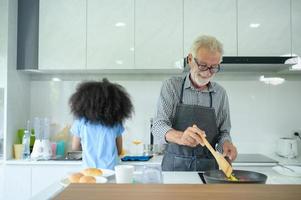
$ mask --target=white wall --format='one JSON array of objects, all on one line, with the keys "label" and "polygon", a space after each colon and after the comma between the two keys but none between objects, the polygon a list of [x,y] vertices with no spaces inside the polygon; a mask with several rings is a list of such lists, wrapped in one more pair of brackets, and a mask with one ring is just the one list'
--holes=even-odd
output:
[{"label": "white wall", "polygon": [[8,5],[7,1],[0,1],[0,159],[1,159],[3,151],[3,146],[4,118],[4,89],[6,84],[7,62],[6,60],[7,46],[6,40],[7,36],[7,23],[8,15],[7,17],[8,8],[7,10]]},{"label": "white wall", "polygon": [[30,88],[30,77],[16,70],[17,66],[17,22],[18,0],[5,0],[7,6],[5,13],[6,13],[6,20],[4,24],[7,29],[7,34],[4,39],[7,50],[0,56],[3,56],[7,63],[6,67],[7,69],[7,78],[6,89],[4,95],[4,113],[7,113],[4,117],[4,132],[7,134],[4,134],[5,145],[4,154],[4,158],[11,159],[12,155],[12,144],[16,143],[17,133],[17,128],[24,126],[29,115]]},{"label": "white wall", "polygon": [[4,84],[6,81],[6,63],[7,63],[5,58],[7,47],[5,40],[7,37],[7,25],[6,27],[7,21],[7,2],[5,1],[0,1],[0,88],[4,88]]},{"label": "white wall", "polygon": [[252,152],[257,153],[264,153],[271,154],[275,151],[277,139],[284,136],[293,136],[293,131],[297,130],[301,131],[301,120],[300,115],[301,111],[300,102],[301,94],[300,89],[301,85],[301,81],[287,81],[282,85],[274,86],[270,85],[266,85],[258,81],[221,81],[220,83],[227,89],[229,97],[232,122],[232,137],[240,152],[248,153]]},{"label": "white wall", "polygon": [[[275,149],[275,143],[276,139],[282,136],[291,135],[294,130],[301,130],[301,107],[299,106],[301,95],[300,89],[301,85],[301,80],[289,78],[284,84],[276,86],[268,85],[258,81],[259,76],[255,75],[247,78],[243,77],[238,78],[233,75],[220,75],[215,78],[217,82],[224,86],[228,93],[230,104],[232,127],[231,133],[234,141],[240,153],[259,153],[272,154]],[[132,149],[131,141],[134,139],[141,139],[144,143],[149,143],[149,120],[154,114],[156,108],[156,104],[162,81],[170,76],[164,75],[159,76],[141,75],[132,75],[130,76],[122,75],[107,76],[111,81],[119,83],[125,87],[132,97],[135,109],[135,114],[133,118],[126,123],[125,145],[126,149]],[[72,117],[69,112],[68,99],[75,88],[78,80],[91,79],[101,79],[103,76],[93,77],[74,77],[68,76],[67,81],[57,82],[53,82],[44,78],[38,78],[31,82],[31,117],[38,116],[52,116],[52,121],[63,125],[72,122]]]},{"label": "white wall", "polygon": [[[0,144],[1,142],[2,139],[3,141],[3,137],[4,121],[4,89],[2,88],[0,88]],[[1,149],[3,146],[1,148],[1,145],[0,146],[0,157],[2,152],[3,152],[3,149]]]},{"label": "white wall", "polygon": [[[150,119],[154,114],[157,100],[161,85],[162,76],[158,77],[147,76],[131,75],[127,78],[123,75],[110,75],[112,76],[107,76],[111,82],[117,82],[123,86],[124,86],[131,96],[134,106],[135,111],[133,117],[127,121],[125,126],[126,130],[125,139],[125,148],[127,149],[131,148],[131,141],[135,139],[140,139],[145,143],[149,143],[150,124],[149,123]],[[46,116],[52,118],[52,123],[59,125],[54,127],[61,127],[54,130],[58,130],[68,124],[72,124],[72,118],[68,104],[68,100],[70,96],[75,90],[76,86],[79,82],[78,80],[73,80],[58,82],[36,80],[31,82],[31,102],[30,106],[31,110],[31,118],[38,116]],[[102,76],[97,77],[90,77],[89,79],[101,80]],[[88,79],[86,77],[80,77],[78,79]]]}]

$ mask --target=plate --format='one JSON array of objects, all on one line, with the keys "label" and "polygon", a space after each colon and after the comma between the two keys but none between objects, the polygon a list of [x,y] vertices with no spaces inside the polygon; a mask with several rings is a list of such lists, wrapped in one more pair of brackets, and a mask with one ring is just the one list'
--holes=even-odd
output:
[{"label": "plate", "polygon": [[295,166],[289,165],[285,165],[285,167],[281,166],[276,166],[272,168],[274,170],[280,174],[288,176],[297,177],[301,177],[301,166]]},{"label": "plate", "polygon": [[[100,176],[108,178],[109,177],[115,174],[115,171],[108,169],[97,168],[99,169],[104,173],[101,175]],[[71,173],[75,173],[77,172],[73,172]],[[94,176],[97,177],[99,176]]]},{"label": "plate", "polygon": [[[108,179],[104,177],[100,176],[96,177],[95,176],[96,182],[97,183],[102,184],[108,182]],[[60,181],[60,185],[64,186],[62,187],[67,187],[70,183],[69,179],[67,178],[65,178]]]},{"label": "plate", "polygon": [[108,169],[99,169],[102,170],[103,174],[100,176],[108,178],[109,177],[115,174],[115,171]]}]

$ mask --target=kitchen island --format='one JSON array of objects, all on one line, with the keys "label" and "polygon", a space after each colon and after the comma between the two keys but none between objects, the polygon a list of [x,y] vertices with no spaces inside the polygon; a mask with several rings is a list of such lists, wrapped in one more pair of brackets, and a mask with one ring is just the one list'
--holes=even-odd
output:
[{"label": "kitchen island", "polygon": [[203,199],[218,200],[237,199],[252,200],[256,199],[271,200],[300,200],[301,196],[301,185],[265,185],[255,184],[251,185],[241,184],[228,184],[206,185],[189,184],[183,185],[170,185],[172,184],[162,185],[155,184],[143,185],[119,184],[118,185],[108,184],[73,184],[53,199],[95,199],[118,200],[122,199],[125,200],[141,200],[139,199],[148,200],[178,200],[182,199],[197,200]]},{"label": "kitchen island", "polygon": [[[89,186],[82,184],[72,184],[67,187],[63,186],[60,181],[55,182],[35,196],[31,199],[46,199],[54,197],[65,191],[74,191],[71,193],[85,193],[85,191],[94,192],[94,190],[101,191],[107,191],[114,190],[116,194],[120,194],[125,191],[129,191],[133,190],[134,195],[138,192],[137,196],[135,196],[138,200],[139,195],[146,196],[150,195],[155,190],[161,191],[161,193],[166,190],[166,194],[175,190],[175,193],[178,193],[179,197],[184,197],[179,193],[184,193],[188,194],[190,187],[199,189],[194,189],[193,194],[190,198],[191,199],[201,198],[200,194],[196,191],[208,190],[210,192],[205,195],[211,195],[210,191],[218,191],[217,188],[218,188],[225,192],[219,192],[215,195],[221,197],[225,194],[229,198],[232,194],[237,196],[250,195],[251,191],[255,194],[261,195],[261,199],[270,199],[263,196],[265,192],[269,193],[274,192],[270,197],[279,197],[272,199],[301,199],[301,177],[290,177],[278,174],[270,167],[235,167],[237,169],[260,172],[265,174],[268,176],[267,185],[255,186],[251,185],[247,186],[241,186],[237,184],[231,186],[211,185],[204,185],[197,172],[163,172],[163,184],[157,184],[152,185],[142,184],[124,184],[126,185],[115,184],[114,176],[110,179],[108,184],[97,184],[93,186]],[[282,198],[281,192],[289,194],[291,198]],[[113,191],[113,196],[105,198],[106,199],[115,199]],[[60,199],[68,199],[67,196],[60,196]],[[140,172],[135,172],[136,178],[139,177]],[[164,197],[168,199],[166,195],[162,194],[160,198]],[[180,188],[187,188],[186,192],[181,189]],[[209,196],[203,196],[210,200]],[[149,192],[145,189],[149,187]],[[168,186],[172,184],[176,186]],[[253,190],[249,190],[250,186]],[[101,195],[108,195],[107,193]],[[129,197],[135,197],[130,195]],[[247,199],[246,197],[241,199]],[[242,189],[246,192],[241,191]],[[78,197],[83,197],[79,195]]]},{"label": "kitchen island", "polygon": [[[82,162],[80,161],[35,161],[13,160],[6,160],[2,165],[5,171],[4,176],[5,181],[4,190],[4,199],[30,199],[33,197],[41,197],[35,199],[46,199],[65,188],[60,184],[60,180],[72,172],[76,172],[82,170]],[[301,178],[286,176],[279,174],[272,169],[278,164],[273,163],[261,162],[257,159],[251,163],[246,160],[237,159],[237,162],[233,163],[233,168],[238,169],[259,172],[268,175],[267,184],[301,184]],[[163,173],[164,177],[164,184],[172,183],[179,184],[194,184],[200,181],[199,175],[193,172],[189,175],[185,174],[181,176],[178,171],[177,174],[169,173],[170,176],[165,176],[166,172]],[[131,164],[135,166],[136,171],[141,172],[143,169],[144,165],[161,165],[162,156],[154,156],[152,159],[146,162],[122,162],[119,164]],[[297,165],[301,166],[301,156],[297,159],[287,159],[269,156],[284,165],[290,164],[291,165]],[[18,183],[19,187],[13,187]],[[12,193],[10,188],[14,188]]]}]

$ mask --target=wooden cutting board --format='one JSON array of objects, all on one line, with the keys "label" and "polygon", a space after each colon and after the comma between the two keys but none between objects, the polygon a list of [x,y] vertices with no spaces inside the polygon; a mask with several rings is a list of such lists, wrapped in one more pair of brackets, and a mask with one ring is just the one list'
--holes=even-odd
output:
[{"label": "wooden cutting board", "polygon": [[215,184],[209,185],[187,184],[155,184],[151,185],[145,184],[136,184],[138,185],[130,184],[70,184],[67,188],[55,197],[54,199],[66,200],[71,199],[78,199],[89,200],[91,199],[116,200],[178,200],[182,199],[189,200],[225,200],[229,199],[254,200],[260,199],[265,200],[301,200],[301,185],[272,185],[250,184]]}]

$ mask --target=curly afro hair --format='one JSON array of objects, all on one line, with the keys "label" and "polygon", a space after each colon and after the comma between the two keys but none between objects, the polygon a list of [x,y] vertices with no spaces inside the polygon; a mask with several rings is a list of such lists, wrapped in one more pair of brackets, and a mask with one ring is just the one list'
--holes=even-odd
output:
[{"label": "curly afro hair", "polygon": [[102,82],[94,81],[84,82],[78,85],[75,93],[70,97],[69,102],[72,114],[77,118],[84,118],[88,121],[92,123],[100,123],[111,127],[119,123],[123,123],[125,119],[130,118],[133,111],[133,106],[128,93],[126,91],[121,85],[110,83],[107,79],[103,79]]}]

